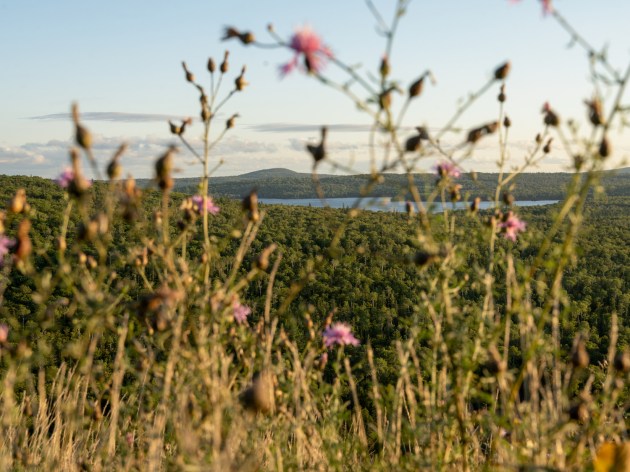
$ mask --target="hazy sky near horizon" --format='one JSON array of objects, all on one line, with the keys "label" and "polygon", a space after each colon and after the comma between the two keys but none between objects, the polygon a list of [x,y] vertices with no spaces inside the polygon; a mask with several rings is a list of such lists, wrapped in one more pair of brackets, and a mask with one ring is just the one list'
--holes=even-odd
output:
[{"label": "hazy sky near horizon", "polygon": [[[386,44],[363,0],[251,0],[166,2],[155,0],[111,1],[61,0],[0,0],[0,174],[56,176],[67,164],[73,129],[68,116],[71,102],[79,102],[84,124],[95,134],[97,159],[105,164],[118,144],[125,140],[131,147],[123,159],[124,168],[138,177],[151,177],[153,160],[174,140],[166,122],[169,117],[198,117],[198,94],[185,80],[180,61],[185,60],[200,82],[210,84],[204,67],[210,55],[220,62],[225,48],[229,49],[231,70],[223,88],[224,95],[233,87],[233,80],[244,63],[249,86],[230,101],[218,121],[220,128],[229,115],[239,112],[238,125],[217,148],[213,159],[226,161],[215,175],[232,175],[276,166],[307,172],[312,164],[304,145],[317,139],[319,126],[330,125],[330,150],[337,161],[353,161],[359,169],[368,171],[366,130],[372,121],[343,96],[298,71],[280,80],[277,68],[293,56],[287,49],[247,48],[236,42],[220,42],[226,24],[253,31],[259,40],[268,42],[267,23],[273,23],[278,34],[286,38],[305,23],[317,31],[338,59],[375,74]],[[584,127],[588,126],[583,101],[593,94],[586,53],[578,47],[568,48],[570,38],[551,16],[544,16],[538,0],[526,0],[516,3],[506,0],[413,0],[401,21],[391,60],[392,74],[404,88],[429,68],[438,80],[434,87],[427,83],[423,94],[410,108],[404,125],[434,128],[444,125],[462,99],[485,83],[499,64],[509,59],[513,66],[507,85],[506,110],[513,122],[510,151],[514,163],[519,163],[541,126],[541,105],[548,100],[562,117],[572,117]],[[598,49],[608,45],[609,58],[621,73],[630,59],[630,37],[627,33],[630,4],[627,0],[554,0],[555,8]],[[498,84],[458,122],[464,130],[494,120],[498,116]],[[485,140],[466,167],[482,171],[493,170],[497,156],[495,138]],[[196,176],[201,171],[184,148],[176,161],[180,176]],[[570,160],[556,150],[536,171],[567,170]],[[618,162],[630,154],[630,138],[615,131],[611,135]],[[373,0],[389,22],[396,3],[392,0]],[[197,122],[186,135],[197,145],[202,127]],[[330,63],[323,73],[339,80],[344,75]],[[394,96],[395,107],[403,103],[403,96]],[[427,159],[424,169],[435,163]]]}]

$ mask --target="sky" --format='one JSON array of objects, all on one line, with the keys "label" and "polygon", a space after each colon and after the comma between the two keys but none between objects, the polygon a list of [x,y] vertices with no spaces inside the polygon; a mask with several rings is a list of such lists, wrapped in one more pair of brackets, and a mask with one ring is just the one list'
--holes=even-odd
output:
[{"label": "sky", "polygon": [[[213,151],[212,163],[223,162],[214,175],[235,175],[266,168],[283,167],[302,172],[310,171],[312,160],[303,147],[317,141],[320,125],[329,125],[328,152],[337,162],[350,163],[359,171],[368,171],[368,132],[372,120],[340,93],[297,71],[281,79],[277,69],[292,58],[291,50],[245,47],[237,42],[220,42],[225,25],[252,31],[260,42],[271,42],[266,26],[271,22],[279,35],[288,39],[296,29],[309,24],[339,60],[356,67],[364,76],[376,74],[386,44],[364,0],[202,0],[174,1],[150,0],[0,0],[0,173],[56,177],[67,164],[74,129],[68,115],[72,102],[78,102],[84,124],[95,136],[95,155],[104,166],[121,141],[130,144],[122,162],[125,169],[137,177],[152,177],[152,163],[174,140],[167,119],[199,116],[198,92],[185,80],[180,61],[185,61],[201,83],[210,85],[205,66],[209,56],[220,62],[226,48],[230,50],[230,71],[219,96],[228,93],[243,63],[247,65],[246,80],[251,84],[234,96],[218,116],[219,129],[230,114],[239,113],[237,125]],[[421,125],[434,129],[444,126],[461,101],[487,81],[497,66],[509,59],[513,67],[507,82],[506,111],[513,123],[510,133],[510,166],[519,164],[542,126],[541,104],[548,101],[563,118],[572,118],[586,130],[588,125],[583,101],[593,95],[585,51],[571,46],[569,35],[543,10],[538,0],[412,0],[400,22],[390,60],[392,74],[404,89],[428,68],[435,75],[436,85],[426,84],[423,94],[411,106],[404,121],[405,130]],[[630,58],[630,37],[627,33],[630,4],[627,0],[555,0],[553,5],[594,47],[607,49],[610,62],[622,72]],[[497,84],[457,122],[464,130],[498,119]],[[491,137],[481,143],[472,159],[465,164],[466,170],[489,171],[496,169],[497,139]],[[630,153],[630,138],[614,128],[610,137],[616,154],[609,165],[621,165]],[[569,158],[557,148],[532,171],[569,170]],[[177,158],[178,177],[194,177],[202,171],[190,153],[182,149]],[[394,12],[394,0],[374,0],[374,4],[389,23]],[[197,122],[186,133],[194,147],[200,146],[202,126]],[[323,74],[344,82],[344,73],[329,63]],[[443,142],[453,144],[462,137],[447,135]],[[420,167],[429,170],[436,162],[428,158]],[[394,95],[394,108],[401,106],[404,96]],[[324,165],[321,171],[334,172]]]}]

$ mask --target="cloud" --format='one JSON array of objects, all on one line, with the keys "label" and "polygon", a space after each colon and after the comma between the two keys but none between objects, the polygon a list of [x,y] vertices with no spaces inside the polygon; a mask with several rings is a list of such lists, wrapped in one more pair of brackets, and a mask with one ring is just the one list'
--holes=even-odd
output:
[{"label": "cloud", "polygon": [[[248,128],[252,130],[261,132],[284,133],[291,133],[295,132],[304,133],[319,133],[322,124],[305,124],[283,123],[269,123],[265,124],[249,125]],[[346,132],[369,132],[371,128],[369,125],[351,124],[334,124],[330,125],[326,125],[329,131]]]},{"label": "cloud", "polygon": [[[131,113],[116,112],[81,112],[81,121],[97,121],[116,122],[135,123],[158,122],[165,122],[169,120],[179,121],[187,118],[182,116],[163,114]],[[51,114],[27,117],[26,119],[46,121],[55,121],[59,120],[66,121],[71,121],[71,113],[55,113]]]}]

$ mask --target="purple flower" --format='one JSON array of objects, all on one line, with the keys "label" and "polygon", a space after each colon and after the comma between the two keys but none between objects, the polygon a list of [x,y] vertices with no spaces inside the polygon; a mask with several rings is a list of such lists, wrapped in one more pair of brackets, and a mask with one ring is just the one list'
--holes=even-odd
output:
[{"label": "purple flower", "polygon": [[502,223],[501,221],[498,226],[502,229],[502,233],[505,238],[515,242],[519,232],[525,231],[526,227],[526,223],[520,219],[511,212],[508,212]]},{"label": "purple flower", "polygon": [[445,161],[440,163],[435,166],[435,170],[438,177],[443,178],[451,177],[452,178],[459,178],[461,174],[460,175],[460,171],[456,165],[447,161]]},{"label": "purple flower", "polygon": [[4,258],[9,252],[9,249],[16,243],[13,239],[8,237],[4,235],[0,235],[0,267],[2,267]]},{"label": "purple flower", "polygon": [[304,64],[307,71],[317,73],[323,68],[327,59],[332,57],[333,55],[330,49],[322,43],[321,39],[309,26],[305,26],[301,29],[296,30],[289,43],[289,47],[295,51],[293,59],[280,67],[281,76],[285,76],[297,67],[300,55],[304,55]]},{"label": "purple flower", "polygon": [[8,340],[9,328],[5,323],[0,323],[0,344],[4,344]]},{"label": "purple flower", "polygon": [[341,345],[351,345],[356,346],[360,344],[359,340],[357,340],[351,332],[351,327],[344,323],[335,323],[325,328],[323,335],[324,345],[329,348],[336,344]]},{"label": "purple flower", "polygon": [[[199,195],[194,195],[191,199],[193,207],[197,213],[202,214],[203,212],[203,196]],[[213,215],[219,214],[220,208],[215,204],[209,195],[206,200],[206,211]]]},{"label": "purple flower", "polygon": [[245,323],[248,317],[251,313],[251,309],[247,306],[243,305],[237,302],[233,306],[233,316],[235,320],[239,323]]},{"label": "purple flower", "polygon": [[67,167],[55,180],[56,183],[62,188],[66,189],[74,178],[74,173],[72,169],[73,168]]}]

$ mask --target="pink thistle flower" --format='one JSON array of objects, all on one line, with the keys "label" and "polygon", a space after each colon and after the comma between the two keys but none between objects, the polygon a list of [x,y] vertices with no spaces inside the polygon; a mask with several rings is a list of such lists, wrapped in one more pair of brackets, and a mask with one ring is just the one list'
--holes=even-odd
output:
[{"label": "pink thistle flower", "polygon": [[[553,9],[552,2],[551,0],[541,0],[543,10],[543,14],[545,15],[553,13]],[[520,0],[510,0],[510,3],[514,4],[520,2]]]},{"label": "pink thistle flower", "polygon": [[502,229],[502,233],[505,238],[515,242],[519,232],[525,231],[526,227],[526,223],[518,218],[518,217],[511,212],[508,212],[503,222],[499,223],[499,227]]},{"label": "pink thistle flower", "polygon": [[74,173],[72,168],[68,167],[64,169],[64,170],[55,180],[56,183],[62,188],[66,189],[74,178]]},{"label": "pink thistle flower", "polygon": [[0,267],[2,267],[4,258],[9,252],[9,249],[16,243],[13,239],[8,237],[4,235],[0,235]]},{"label": "pink thistle flower", "polygon": [[307,72],[319,73],[328,59],[333,57],[332,51],[322,43],[321,39],[309,26],[305,26],[301,29],[296,30],[289,43],[289,47],[295,51],[293,59],[280,67],[281,76],[284,76],[291,72],[298,66],[300,55],[304,56],[304,66]]},{"label": "pink thistle flower", "polygon": [[0,323],[0,344],[2,344],[6,343],[8,339],[9,329],[8,325],[4,323]]},{"label": "pink thistle flower", "polygon": [[445,161],[440,163],[435,166],[435,171],[438,177],[443,178],[451,177],[452,178],[459,178],[461,174],[459,168],[455,164]]},{"label": "pink thistle flower", "polygon": [[329,348],[336,344],[341,345],[351,345],[356,346],[360,344],[359,340],[357,340],[351,332],[351,327],[344,323],[335,323],[325,328],[323,335],[324,345]]},{"label": "pink thistle flower", "polygon": [[[202,214],[203,212],[203,196],[199,195],[194,195],[191,199],[193,207],[197,213]],[[209,195],[206,200],[206,211],[213,215],[219,214],[220,208],[215,204]]]},{"label": "pink thistle flower", "polygon": [[233,306],[233,316],[236,321],[241,324],[246,322],[248,317],[251,313],[251,309],[247,306],[243,305],[237,302]]}]

